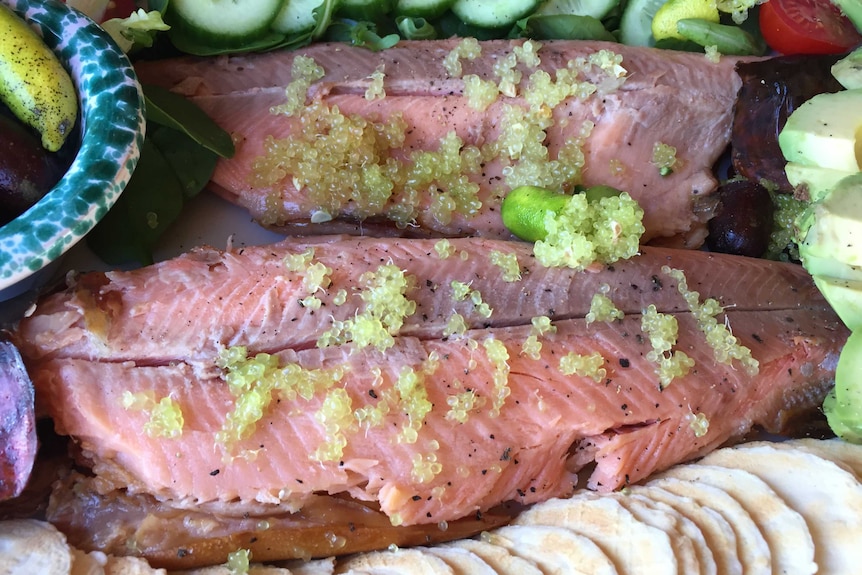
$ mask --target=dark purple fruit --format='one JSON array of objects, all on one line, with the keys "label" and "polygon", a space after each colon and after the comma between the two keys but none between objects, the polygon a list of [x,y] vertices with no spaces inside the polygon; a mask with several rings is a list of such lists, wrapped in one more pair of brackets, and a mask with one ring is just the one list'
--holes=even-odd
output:
[{"label": "dark purple fruit", "polygon": [[773,224],[774,205],[768,190],[758,183],[746,181],[734,181],[722,185],[718,191],[718,202],[715,215],[708,223],[709,233],[707,244],[711,251],[754,257],[761,257],[767,251]]},{"label": "dark purple fruit", "polygon": [[35,134],[12,118],[0,113],[0,225],[7,223],[25,211],[45,195],[56,183],[62,174],[58,169],[57,162],[42,146],[39,139]]},{"label": "dark purple fruit", "polygon": [[16,346],[0,338],[0,502],[20,495],[27,483],[34,464],[37,451],[36,421],[34,403],[34,388]]}]

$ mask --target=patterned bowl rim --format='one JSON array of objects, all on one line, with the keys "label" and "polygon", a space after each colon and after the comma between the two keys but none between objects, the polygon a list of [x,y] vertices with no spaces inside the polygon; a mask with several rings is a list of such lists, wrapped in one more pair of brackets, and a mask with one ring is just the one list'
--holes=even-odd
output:
[{"label": "patterned bowl rim", "polygon": [[104,30],[87,17],[57,0],[1,0],[29,22],[59,58],[70,74],[78,92],[82,133],[80,147],[68,171],[45,197],[23,214],[0,228],[0,289],[11,286],[33,274],[61,256],[90,231],[116,201],[129,179],[138,161],[145,131],[143,94],[131,63]]}]

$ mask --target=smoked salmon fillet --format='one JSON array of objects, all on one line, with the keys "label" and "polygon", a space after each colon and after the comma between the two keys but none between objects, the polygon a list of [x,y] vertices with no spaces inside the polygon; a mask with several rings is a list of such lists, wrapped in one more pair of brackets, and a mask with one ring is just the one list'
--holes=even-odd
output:
[{"label": "smoked salmon fillet", "polygon": [[[835,364],[847,332],[800,266],[695,251],[650,247],[630,260],[582,272],[543,268],[533,260],[529,244],[477,238],[438,240],[332,237],[221,251],[202,247],[178,258],[133,271],[83,274],[65,291],[43,298],[14,334],[36,388],[38,409],[52,417],[59,432],[73,437],[104,491],[121,489],[182,507],[204,504],[299,509],[316,494],[339,493],[378,504],[395,525],[448,522],[509,501],[527,504],[571,493],[579,470],[595,461],[586,483],[598,490],[613,490],[714,448],[759,426],[776,432],[793,413],[817,406],[833,382]],[[662,381],[659,362],[684,352],[690,367]],[[676,322],[678,330],[655,331],[650,321]]]},{"label": "smoked salmon fillet", "polygon": [[[135,65],[141,80],[187,96],[235,138],[236,156],[219,161],[211,185],[220,195],[248,209],[257,221],[293,234],[360,233],[511,238],[499,217],[500,199],[518,183],[571,189],[575,185],[610,185],[629,193],[644,208],[644,243],[654,239],[697,248],[706,236],[705,223],[712,214],[713,166],[729,143],[734,103],[742,82],[733,69],[738,59],[724,56],[716,63],[699,54],[626,46],[610,43],[571,41],[544,42],[536,53],[539,64],[524,57],[517,61],[518,83],[507,75],[507,61],[524,41],[489,41],[479,43],[480,57],[460,59],[461,74],[446,70],[447,56],[459,47],[459,40],[402,42],[380,53],[339,44],[319,44],[296,51],[202,59],[190,57]],[[322,68],[323,76],[308,86],[308,112],[314,103],[373,122],[376,129],[396,117],[404,122],[403,140],[381,153],[363,152],[362,159],[348,157],[360,145],[347,146],[334,181],[362,190],[363,181],[351,183],[366,162],[377,163],[387,180],[375,188],[375,202],[368,201],[369,192],[330,193],[298,172],[303,169],[316,174],[335,168],[319,163],[339,141],[313,152],[302,148],[292,168],[271,150],[300,137],[311,126],[312,140],[330,128],[321,127],[321,112],[287,115],[270,111],[286,103],[285,88],[291,83],[294,58],[308,57]],[[445,176],[388,175],[399,165],[415,166],[418,152],[437,152],[448,134],[457,134],[463,165],[445,169]],[[465,78],[473,77],[500,85],[508,80],[516,86],[483,109],[473,103]],[[574,73],[574,93],[560,103],[548,102],[555,79],[568,70]],[[568,177],[540,175],[550,160],[557,160]],[[383,97],[370,96],[375,73],[381,74]],[[537,97],[535,118],[525,120],[521,115]],[[657,148],[670,152],[669,167],[656,158]],[[541,146],[538,157],[525,149],[527,139]],[[467,167],[469,154],[481,154],[480,163]],[[258,173],[277,173],[269,179],[255,179]],[[544,85],[533,73],[547,72]]]}]

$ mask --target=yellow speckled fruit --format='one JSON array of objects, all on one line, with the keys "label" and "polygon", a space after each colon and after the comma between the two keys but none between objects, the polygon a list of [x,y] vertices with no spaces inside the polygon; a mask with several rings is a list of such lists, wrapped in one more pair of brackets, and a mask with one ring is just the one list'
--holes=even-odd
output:
[{"label": "yellow speckled fruit", "polygon": [[78,106],[76,92],[70,76],[53,53],[33,30],[7,6],[0,4],[0,98],[21,121],[33,127],[40,133],[43,146],[50,151],[59,150],[74,127]]},{"label": "yellow speckled fruit", "polygon": [[657,10],[652,21],[652,36],[657,40],[670,38],[685,39],[677,30],[677,24],[678,20],[693,18],[706,20],[715,23],[719,22],[719,14],[715,0],[669,0]]}]

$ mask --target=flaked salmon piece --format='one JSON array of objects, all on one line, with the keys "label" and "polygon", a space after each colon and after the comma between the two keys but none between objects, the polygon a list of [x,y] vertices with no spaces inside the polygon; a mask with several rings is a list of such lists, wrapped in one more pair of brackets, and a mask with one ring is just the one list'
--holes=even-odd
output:
[{"label": "flaked salmon piece", "polygon": [[[416,304],[416,312],[405,318],[399,333],[423,338],[440,337],[455,313],[462,315],[468,328],[501,327],[530,323],[532,318],[545,315],[555,320],[587,317],[593,297],[604,290],[623,313],[638,313],[651,303],[664,313],[688,310],[671,279],[660,271],[664,264],[697,278],[692,288],[734,310],[823,308],[827,305],[803,268],[776,262],[645,246],[641,256],[584,274],[567,268],[545,268],[535,260],[527,243],[473,238],[438,240],[337,237],[286,240],[278,244],[225,251],[204,247],[156,265],[127,272],[91,273],[80,277],[67,291],[39,300],[36,313],[20,321],[17,344],[31,361],[54,357],[136,362],[139,366],[173,361],[210,362],[221,348],[246,345],[251,353],[310,348],[334,323],[354,317],[364,304],[359,289],[361,276],[392,260],[412,281],[406,296]],[[305,284],[306,270],[290,271],[284,258],[303,254],[313,250],[307,266],[320,265],[331,270],[329,288],[312,293]],[[471,298],[457,299],[452,281],[468,284],[492,310],[489,316],[479,314]],[[512,257],[521,279],[507,278],[507,269],[494,258]],[[313,294],[322,302],[319,310],[306,309],[301,301]],[[346,296],[338,306],[340,289]]]},{"label": "flaked salmon piece", "polygon": [[[84,276],[73,290],[40,303],[18,332],[42,409],[54,419],[58,432],[74,436],[104,488],[151,494],[179,506],[209,503],[278,505],[280,509],[298,509],[315,493],[346,493],[358,500],[376,502],[395,524],[434,523],[462,517],[509,500],[526,504],[571,493],[578,469],[596,461],[589,482],[595,488],[609,491],[707,451],[759,425],[774,431],[795,411],[817,406],[833,380],[836,359],[847,332],[798,266],[695,252],[654,248],[603,271],[574,273],[523,267],[521,282],[493,281],[466,310],[453,300],[452,280],[477,291],[497,267],[480,257],[480,249],[517,252],[524,245],[471,238],[449,243],[468,257],[435,260],[433,242],[362,238],[318,243],[302,274],[283,274],[285,252],[306,253],[300,242],[222,253],[211,250],[134,272]],[[304,295],[286,286],[305,282],[325,257],[333,257],[329,284],[321,281],[313,291],[325,299],[373,269],[405,272],[416,291],[384,292],[385,305],[362,292],[344,320],[355,319],[352,338],[315,347],[316,336],[270,338],[271,332],[328,330],[340,305],[298,308],[295,322],[267,324]],[[714,319],[728,328],[759,365],[741,359],[723,363],[698,325],[708,324],[701,309],[696,320],[664,264],[683,271],[690,287],[728,306]],[[641,307],[657,305],[679,323],[673,348],[692,358],[691,371],[661,385],[650,337],[642,328]],[[606,294],[627,312],[622,319],[590,322],[584,318],[600,283],[615,283]],[[407,308],[400,328],[389,317],[389,343],[361,345],[360,319],[371,321],[397,312]],[[461,310],[475,327],[448,333],[436,310]],[[165,403],[183,418],[180,427],[153,420],[154,405]],[[137,296],[161,293],[170,285],[174,287],[154,309]],[[267,253],[282,276],[262,276]],[[233,417],[237,405],[246,405],[258,418]],[[125,332],[127,321],[139,329],[158,324],[163,331]],[[214,328],[214,339],[186,338]],[[188,264],[203,265],[210,273],[189,273]],[[164,350],[156,359],[150,353],[154,339]],[[534,312],[547,316],[551,325],[532,321]],[[479,311],[490,301],[496,306],[487,318]],[[282,288],[249,293],[249,285]],[[50,340],[69,344],[39,351]]]},{"label": "flaked salmon piece", "polygon": [[[777,312],[727,312],[733,329],[761,363],[761,374],[751,378],[744,370],[717,363],[689,314],[679,314],[681,347],[695,360],[696,370],[661,390],[652,363],[646,359],[650,344],[640,339],[640,316],[587,328],[582,320],[563,320],[543,343],[539,360],[523,356],[520,347],[531,331],[523,327],[488,329],[472,335],[505,343],[509,354],[508,394],[497,418],[489,414],[500,391],[493,381],[497,368],[482,347],[474,348],[470,339],[447,341],[401,337],[387,354],[312,349],[279,353],[282,363],[297,363],[307,369],[343,368],[345,376],[310,398],[273,401],[249,437],[230,448],[213,442],[236,402],[221,377],[199,377],[187,363],[138,367],[132,362],[116,363],[54,358],[34,368],[40,402],[54,420],[59,433],[73,435],[92,460],[94,472],[109,485],[190,503],[239,500],[275,503],[298,509],[313,492],[347,492],[359,500],[376,501],[396,523],[413,524],[456,519],[508,500],[530,503],[571,493],[575,477],[566,469],[570,451],[590,451],[597,464],[589,482],[598,489],[611,490],[712,449],[758,425],[777,431],[782,418],[795,409],[815,406],[830,386],[840,330],[832,319],[813,318],[812,309]],[[376,425],[348,421],[334,432],[321,424],[334,388],[351,414],[383,406],[406,368],[417,374],[433,408],[424,417],[415,443],[410,443],[404,406],[396,402]],[[124,392],[169,397],[185,416],[181,437],[167,439],[146,434],[147,412],[123,409]],[[560,358],[572,353],[602,355],[607,375],[601,380],[560,373]],[[423,377],[420,372],[432,351],[440,358],[437,370]],[[343,440],[345,444],[332,461],[316,454]],[[700,437],[693,422],[696,416],[709,423],[708,431]],[[461,408],[463,423],[453,416],[464,397],[476,402]]]},{"label": "flaked salmon piece", "polygon": [[[496,141],[507,125],[507,105],[525,106],[523,97],[502,97],[481,112],[469,105],[462,76],[451,76],[444,66],[445,57],[459,44],[457,40],[405,42],[379,53],[343,45],[318,44],[298,51],[204,59],[189,57],[136,65],[141,80],[187,95],[234,137],[238,151],[232,159],[219,162],[211,184],[218,193],[248,209],[257,220],[294,232],[318,233],[331,227],[309,225],[312,216],[322,208],[305,187],[298,190],[290,174],[274,184],[253,184],[254,161],[264,154],[268,138],[294,138],[301,130],[298,117],[270,113],[270,108],[284,104],[295,56],[310,56],[326,74],[309,88],[309,98],[348,113],[379,121],[401,114],[407,126],[403,147],[392,154],[402,160],[415,150],[436,151],[445,135],[454,131],[466,146],[477,146]],[[607,184],[628,192],[644,206],[645,239],[676,237],[689,247],[698,246],[706,235],[704,223],[712,213],[708,196],[717,187],[711,168],[729,142],[733,107],[741,81],[733,69],[737,59],[725,57],[715,64],[700,55],[598,42],[557,41],[544,43],[538,53],[541,69],[552,75],[569,64],[605,51],[622,56],[623,80],[610,73],[607,66],[579,64],[578,81],[598,87],[594,95],[569,98],[553,109],[553,124],[545,130],[549,157],[554,159],[565,142],[577,138],[585,120],[595,125],[581,146],[585,159],[580,181],[585,185]],[[498,158],[483,163],[480,173],[472,175],[482,205],[476,213],[457,211],[443,215],[434,209],[435,192],[422,188],[413,226],[406,233],[510,237],[498,215],[499,199],[507,193],[505,163]],[[461,61],[463,76],[474,75],[484,80],[499,80],[494,70],[522,41],[482,41],[482,57]],[[365,225],[374,225],[399,198],[397,189],[386,206],[370,213],[349,202],[327,209],[327,215],[348,220],[365,219]],[[653,163],[654,146],[659,143],[676,148],[677,160],[672,173],[663,175]],[[376,70],[384,71],[384,99],[365,98]],[[526,90],[533,67],[520,63],[522,95]]]}]

